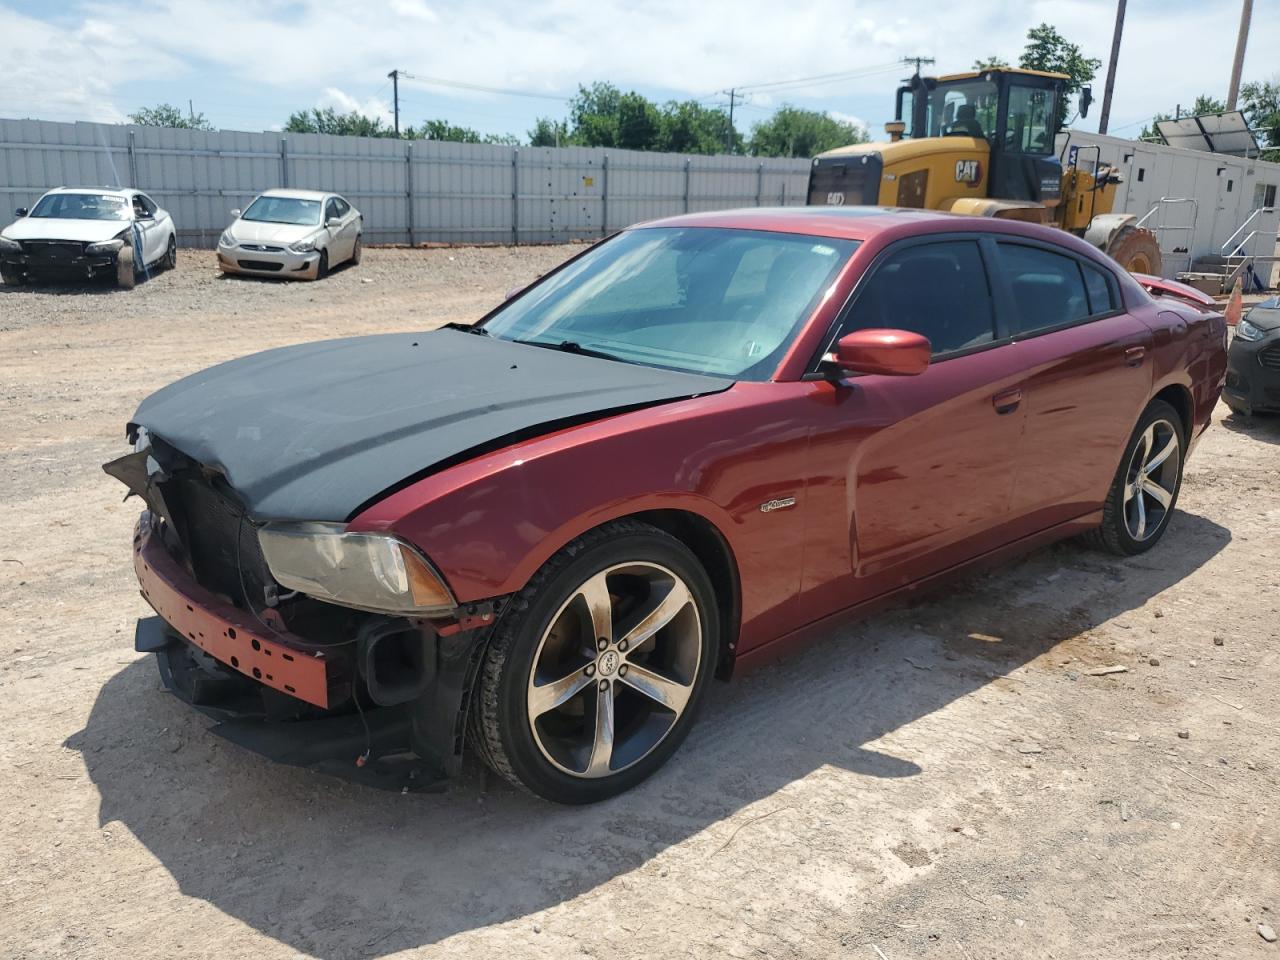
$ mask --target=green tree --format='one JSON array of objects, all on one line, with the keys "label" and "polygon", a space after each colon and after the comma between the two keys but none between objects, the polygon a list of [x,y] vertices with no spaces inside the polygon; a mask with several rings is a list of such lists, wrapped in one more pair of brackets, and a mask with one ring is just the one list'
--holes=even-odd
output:
[{"label": "green tree", "polygon": [[982,71],[990,69],[1008,67],[1009,63],[1005,60],[997,55],[993,55],[986,58],[975,60],[971,69],[975,71]]},{"label": "green tree", "polygon": [[633,91],[623,95],[618,100],[617,107],[616,128],[613,145],[619,148],[637,150],[654,150],[660,132],[661,118],[658,108],[648,99]]},{"label": "green tree", "polygon": [[757,156],[784,157],[811,157],[824,151],[849,144],[866,142],[868,138],[863,129],[850,123],[838,120],[824,113],[784,105],[766,120],[753,126],[749,146],[750,152]]},{"label": "green tree", "polygon": [[[350,136],[393,138],[397,136],[394,129],[378,118],[369,117],[356,111],[340,115],[333,107],[299,111],[291,114],[284,127],[284,132],[297,133],[313,133]],[[411,136],[413,131],[409,130],[404,133]]]},{"label": "green tree", "polygon": [[535,126],[528,133],[530,146],[538,147],[555,147],[568,143],[569,137],[568,127],[565,122],[542,117],[536,119]]},{"label": "green tree", "polygon": [[213,125],[200,113],[191,115],[183,114],[180,109],[167,103],[163,103],[152,107],[144,107],[128,115],[131,122],[138,125],[160,127],[203,130],[214,130]]},{"label": "green tree", "polygon": [[619,114],[623,96],[618,88],[609,83],[597,81],[586,87],[580,85],[578,92],[570,102],[570,140],[574,145],[600,147],[612,147],[617,145]]},{"label": "green tree", "polygon": [[1258,136],[1260,144],[1266,148],[1261,158],[1280,163],[1280,76],[1270,81],[1255,81],[1244,84],[1241,90],[1242,109],[1250,125]]},{"label": "green tree", "polygon": [[654,149],[669,152],[704,154],[708,155],[724,152],[728,143],[732,153],[742,152],[745,142],[740,132],[731,128],[727,113],[719,108],[705,106],[695,101],[669,101],[662,106],[660,128]]},{"label": "green tree", "polygon": [[1070,78],[1064,85],[1064,95],[1057,108],[1057,130],[1065,125],[1069,103],[1073,101],[1073,95],[1094,79],[1101,64],[1100,59],[1083,56],[1078,45],[1069,42],[1052,26],[1044,22],[1028,31],[1026,45],[1019,61],[1021,68],[1066,74]]}]

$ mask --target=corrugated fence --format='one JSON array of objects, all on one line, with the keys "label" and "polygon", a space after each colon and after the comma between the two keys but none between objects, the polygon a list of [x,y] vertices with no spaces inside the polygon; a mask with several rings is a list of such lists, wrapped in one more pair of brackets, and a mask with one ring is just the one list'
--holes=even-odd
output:
[{"label": "corrugated fence", "polygon": [[244,206],[258,191],[279,186],[335,191],[350,200],[364,214],[367,243],[471,242],[534,243],[594,238],[642,220],[679,213],[748,206],[803,204],[810,161],[726,156],[693,156],[595,148],[539,148],[299,134],[214,132],[121,125],[0,119],[0,201],[12,208],[31,205],[47,188],[63,185],[116,185],[142,188],[173,215],[182,244],[211,248],[230,220],[229,209]]}]

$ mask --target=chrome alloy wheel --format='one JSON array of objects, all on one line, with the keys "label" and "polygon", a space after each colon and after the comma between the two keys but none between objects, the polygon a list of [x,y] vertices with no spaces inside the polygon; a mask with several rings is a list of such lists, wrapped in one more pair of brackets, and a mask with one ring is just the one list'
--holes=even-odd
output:
[{"label": "chrome alloy wheel", "polygon": [[683,580],[667,568],[649,561],[613,565],[583,582],[556,613],[539,641],[527,688],[527,714],[535,742],[546,759],[562,772],[581,778],[598,778],[615,774],[639,762],[660,744],[682,715],[693,692],[702,653],[702,622],[691,592]]},{"label": "chrome alloy wheel", "polygon": [[1134,540],[1141,542],[1155,535],[1163,523],[1177,491],[1180,462],[1179,434],[1170,421],[1159,419],[1148,425],[1133,453],[1127,471],[1124,492],[1123,516],[1127,531]]}]

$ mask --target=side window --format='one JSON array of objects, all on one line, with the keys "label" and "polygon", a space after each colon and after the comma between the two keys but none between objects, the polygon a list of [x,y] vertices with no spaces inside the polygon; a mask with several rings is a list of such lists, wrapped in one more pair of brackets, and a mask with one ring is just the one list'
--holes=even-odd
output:
[{"label": "side window", "polygon": [[984,264],[977,241],[956,240],[913,245],[890,255],[875,271],[852,305],[841,334],[861,329],[882,328],[905,329],[928,337],[935,357],[994,341],[995,337],[994,309]]},{"label": "side window", "polygon": [[1098,316],[1112,312],[1117,308],[1117,297],[1113,279],[1103,270],[1083,262],[1081,268],[1083,272],[1089,300],[1090,315]]},{"label": "side window", "polygon": [[1004,242],[997,244],[1001,254],[1002,268],[1009,281],[1017,314],[1018,332],[1027,333],[1054,328],[1087,319],[1091,312],[1080,265],[1074,258],[1040,248]]},{"label": "side window", "polygon": [[1006,137],[1006,148],[1012,151],[1026,154],[1047,155],[1053,152],[1054,144],[1053,132],[1055,101],[1053,91],[1014,84],[1009,91],[1008,126]]},{"label": "side window", "polygon": [[157,205],[146,195],[139,195],[139,198],[148,214],[154,217],[158,209]]},{"label": "side window", "polygon": [[331,198],[326,202],[325,213],[325,219],[340,217],[336,200]]},{"label": "side window", "polygon": [[350,210],[350,206],[346,201],[341,198],[335,198],[333,202],[335,203],[337,211],[337,216],[341,217],[345,217]]},{"label": "side window", "polygon": [[134,195],[133,200],[133,208],[135,217],[140,219],[148,217],[148,212],[141,196],[142,195]]}]

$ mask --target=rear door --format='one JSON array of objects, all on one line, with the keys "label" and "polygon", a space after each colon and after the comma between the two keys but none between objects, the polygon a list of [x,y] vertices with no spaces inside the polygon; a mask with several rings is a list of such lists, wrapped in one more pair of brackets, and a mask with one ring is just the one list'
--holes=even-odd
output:
[{"label": "rear door", "polygon": [[1004,238],[995,244],[1001,266],[996,276],[1011,309],[1015,351],[1025,372],[1024,395],[1026,422],[1010,509],[1023,535],[1084,515],[1101,506],[1130,434],[1149,397],[1152,384],[1152,334],[1148,327],[1123,309],[1117,277],[1107,268],[1052,245]]},{"label": "rear door", "polygon": [[898,328],[924,334],[934,347],[930,367],[918,377],[855,376],[816,398],[808,500],[803,600],[816,610],[851,606],[979,555],[1003,543],[1024,415],[1020,399],[1022,372],[1010,340],[997,317],[987,266],[994,251],[989,241],[970,235],[935,236],[894,245],[872,266],[841,321],[837,336],[862,328]]}]

